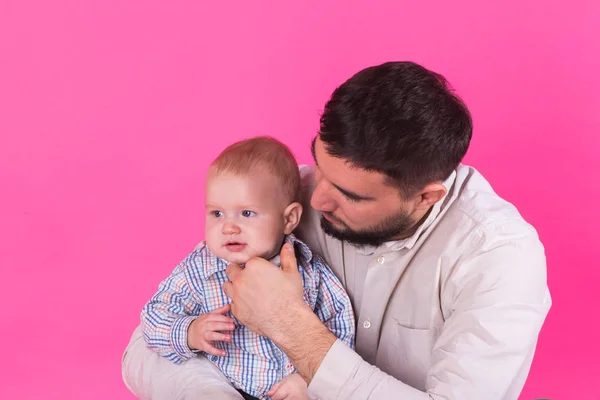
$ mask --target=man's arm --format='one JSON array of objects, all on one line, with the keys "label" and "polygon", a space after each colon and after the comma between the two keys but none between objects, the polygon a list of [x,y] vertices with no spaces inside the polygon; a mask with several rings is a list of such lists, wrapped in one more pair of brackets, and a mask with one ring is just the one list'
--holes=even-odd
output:
[{"label": "man's arm", "polygon": [[[354,315],[349,297],[338,278],[333,273],[323,260],[317,255],[313,254],[314,268],[319,277],[318,291],[314,313],[318,318],[313,320],[311,332],[322,337],[322,346],[320,339],[309,345],[294,341],[285,344],[283,348],[288,348],[289,353],[295,354],[291,358],[295,365],[304,361],[309,364],[300,368],[301,374],[308,383],[319,366],[320,362],[325,356],[333,343],[338,339],[350,349],[354,349],[356,332]],[[298,317],[303,321],[308,320],[308,315]],[[314,357],[316,353],[321,354],[320,358]],[[304,354],[305,349],[309,349],[308,354]],[[293,324],[290,330],[299,325]],[[296,262],[292,259],[290,265]],[[303,335],[302,330],[297,335]],[[307,370],[312,372],[305,375]]]},{"label": "man's arm", "polygon": [[290,243],[285,243],[281,251],[281,269],[261,258],[253,258],[247,261],[244,268],[232,263],[228,266],[226,271],[230,281],[224,283],[222,287],[225,293],[231,300],[231,311],[244,325],[256,333],[268,337],[284,350],[304,379],[309,382],[330,348],[337,339],[304,301],[302,279],[298,270],[293,248]]},{"label": "man's arm", "polygon": [[[453,309],[433,349],[433,365],[428,373],[425,392],[417,390],[386,374],[364,361],[361,357],[335,338],[303,302],[292,299],[295,294],[293,270],[297,271],[293,254],[282,251],[282,270],[265,271],[269,278],[263,288],[258,279],[262,265],[243,271],[233,268],[229,272],[233,282],[226,292],[234,297],[234,305],[239,301],[237,311],[250,328],[269,336],[283,349],[309,384],[309,393],[323,400],[344,398],[353,400],[401,398],[405,400],[437,399],[516,399],[524,383],[516,381],[520,373],[529,369],[538,334],[550,306],[546,283],[545,258],[536,234],[531,233],[520,236],[505,235],[506,240],[486,243],[476,254],[468,255],[453,278],[459,288],[451,300]],[[247,294],[249,282],[255,285],[252,289],[263,294],[271,288],[281,287],[276,296],[286,307],[281,309],[273,304],[261,303],[261,295],[252,299]],[[252,301],[253,313],[249,311],[247,300]]]},{"label": "man's arm", "polygon": [[[187,347],[187,331],[178,330],[180,339],[170,340],[172,336],[169,332],[171,317],[196,318],[200,313],[200,306],[203,294],[200,287],[192,289],[183,273],[186,264],[186,260],[173,270],[173,274],[162,283],[157,293],[146,306],[142,318],[144,322],[136,328],[122,357],[122,374],[125,385],[138,399],[166,399],[177,400],[193,398],[197,400],[243,399],[218,368],[205,357],[199,357]],[[176,360],[186,359],[175,352],[173,342],[178,342],[184,354],[190,357],[187,361],[177,364]],[[228,305],[211,312],[228,311]],[[205,246],[203,241],[196,246],[195,250],[200,250]],[[166,327],[156,331],[153,325]],[[142,330],[143,326],[146,332],[145,339]],[[152,350],[148,347],[147,342],[151,343]],[[222,316],[232,323],[228,317]]]}]

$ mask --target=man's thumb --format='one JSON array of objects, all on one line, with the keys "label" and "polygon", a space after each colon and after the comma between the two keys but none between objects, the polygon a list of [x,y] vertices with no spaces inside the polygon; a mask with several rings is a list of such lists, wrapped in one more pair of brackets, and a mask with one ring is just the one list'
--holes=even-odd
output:
[{"label": "man's thumb", "polygon": [[280,257],[280,261],[282,270],[288,272],[293,271],[297,271],[297,262],[294,250],[293,243],[285,243],[281,250]]}]

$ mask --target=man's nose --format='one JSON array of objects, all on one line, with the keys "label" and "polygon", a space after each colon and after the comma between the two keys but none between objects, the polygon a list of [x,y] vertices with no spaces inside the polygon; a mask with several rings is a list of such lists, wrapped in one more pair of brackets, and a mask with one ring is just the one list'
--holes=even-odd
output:
[{"label": "man's nose", "polygon": [[239,234],[240,230],[239,226],[231,221],[226,221],[223,225],[222,229],[222,233],[228,235],[235,234]]},{"label": "man's nose", "polygon": [[321,181],[316,186],[311,198],[311,207],[314,209],[319,211],[332,212],[337,208],[337,204],[331,197],[329,194],[329,190],[325,182]]}]

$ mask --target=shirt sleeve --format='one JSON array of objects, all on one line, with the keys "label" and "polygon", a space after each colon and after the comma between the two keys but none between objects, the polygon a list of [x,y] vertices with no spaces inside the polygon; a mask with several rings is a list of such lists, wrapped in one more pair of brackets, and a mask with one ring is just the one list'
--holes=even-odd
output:
[{"label": "shirt sleeve", "polygon": [[448,293],[441,293],[450,302],[441,306],[451,308],[451,314],[446,320],[432,350],[432,364],[426,378],[426,391],[421,391],[407,385],[369,364],[338,340],[330,349],[309,386],[309,394],[320,399],[379,400],[394,398],[405,400],[433,400],[462,399],[517,400],[524,383],[520,377],[529,369],[539,333],[551,304],[546,282],[546,267],[544,251],[535,233],[512,233],[488,241],[483,231],[479,247],[459,265],[445,286]]},{"label": "shirt sleeve", "polygon": [[201,296],[192,291],[186,279],[185,269],[194,257],[194,252],[188,258],[177,266],[168,278],[161,282],[157,291],[143,308],[141,315],[141,320],[144,338],[148,347],[162,356],[177,364],[198,355],[187,346],[187,331],[191,322],[201,314]]},{"label": "shirt sleeve", "polygon": [[341,283],[326,264],[321,260],[319,261],[320,273],[320,279],[315,307],[315,313],[328,329],[344,343],[348,346],[353,349],[355,342],[355,319],[350,300]]}]

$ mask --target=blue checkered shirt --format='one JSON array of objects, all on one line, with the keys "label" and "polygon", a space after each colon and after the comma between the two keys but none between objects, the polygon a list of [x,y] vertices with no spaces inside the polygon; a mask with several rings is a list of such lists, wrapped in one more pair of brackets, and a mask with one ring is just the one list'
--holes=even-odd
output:
[{"label": "blue checkered shirt", "polygon": [[[144,307],[141,316],[144,337],[149,348],[175,363],[179,364],[201,353],[217,366],[229,379],[233,386],[259,399],[268,399],[266,394],[275,383],[296,371],[286,354],[269,339],[253,332],[244,326],[230,313],[225,314],[235,320],[231,343],[214,342],[214,346],[226,351],[228,355],[220,357],[190,350],[187,343],[187,333],[190,323],[199,316],[232,302],[222,290],[222,284],[228,280],[225,272],[228,262],[214,255],[202,242],[159,286],[159,290]],[[295,245],[299,271],[303,280],[304,300],[331,331],[342,341],[354,349],[355,321],[350,300],[342,285],[321,257],[292,235],[287,235],[285,240]],[[279,257],[271,261],[279,265]]]}]

